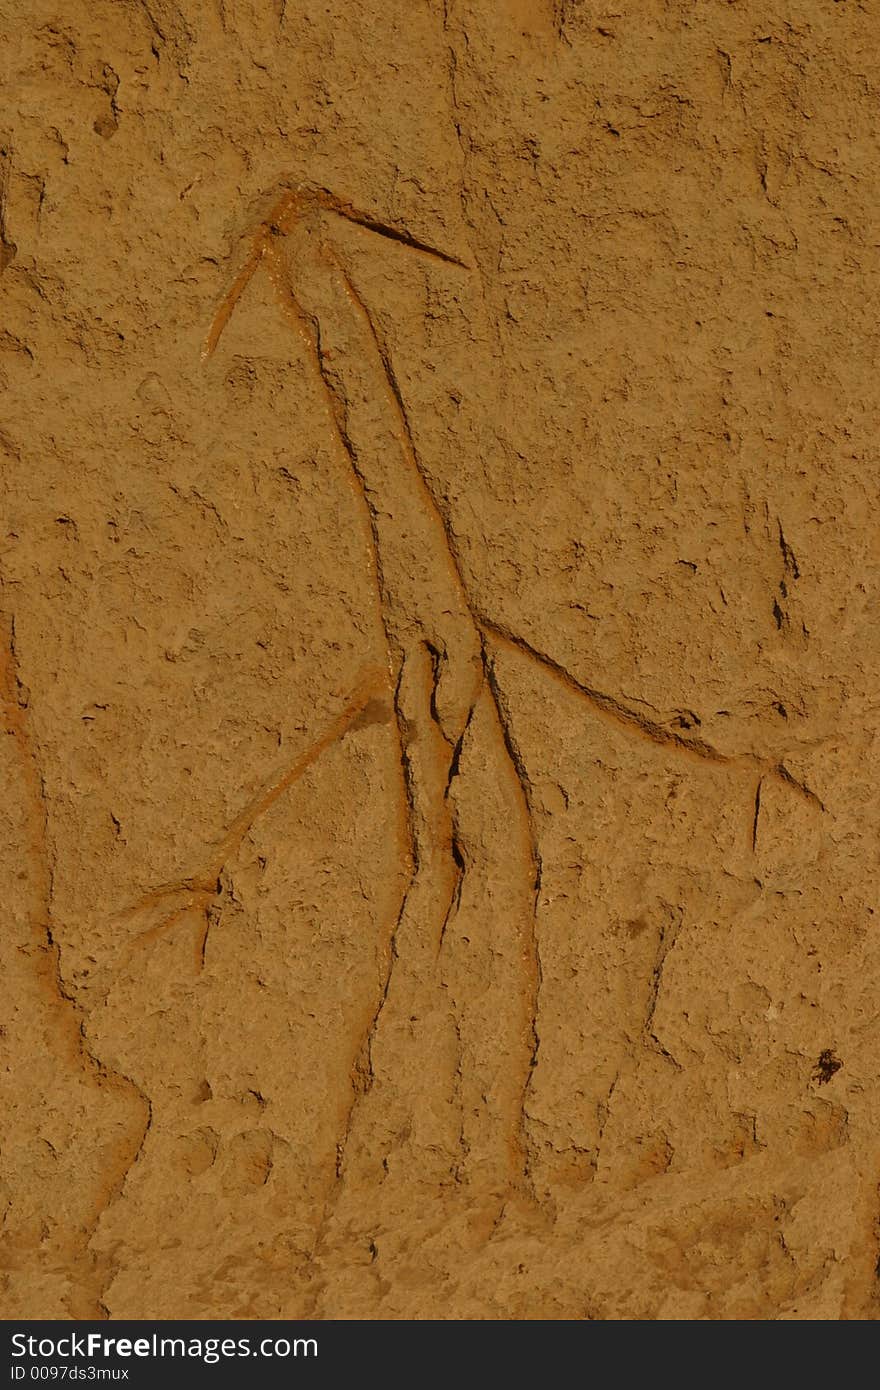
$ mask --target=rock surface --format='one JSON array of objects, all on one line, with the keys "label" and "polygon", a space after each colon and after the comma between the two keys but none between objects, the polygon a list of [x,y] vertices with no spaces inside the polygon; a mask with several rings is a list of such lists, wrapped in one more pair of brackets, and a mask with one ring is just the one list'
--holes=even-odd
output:
[{"label": "rock surface", "polygon": [[877,514],[875,19],[863,3],[601,0],[28,0],[0,0],[5,104],[0,145],[0,382],[0,608],[2,951],[2,1310],[5,1317],[876,1319],[880,1213]]}]

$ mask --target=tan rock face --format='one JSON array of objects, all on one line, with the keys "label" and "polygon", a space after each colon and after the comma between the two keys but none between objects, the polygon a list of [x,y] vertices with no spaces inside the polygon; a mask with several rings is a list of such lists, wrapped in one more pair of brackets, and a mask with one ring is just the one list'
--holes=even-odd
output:
[{"label": "tan rock face", "polygon": [[459,0],[161,0],[2,4],[5,99],[0,166],[2,869],[2,1306],[5,1317],[875,1318],[880,1234],[877,858],[876,246],[871,17],[863,6]]}]

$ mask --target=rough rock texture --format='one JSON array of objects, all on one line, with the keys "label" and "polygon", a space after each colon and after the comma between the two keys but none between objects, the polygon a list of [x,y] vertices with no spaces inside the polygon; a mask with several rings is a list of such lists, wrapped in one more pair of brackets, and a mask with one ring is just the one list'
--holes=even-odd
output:
[{"label": "rough rock texture", "polygon": [[849,0],[122,0],[4,0],[0,198],[2,829],[2,1308],[5,1316],[875,1319],[880,1208],[877,850],[877,6]]}]

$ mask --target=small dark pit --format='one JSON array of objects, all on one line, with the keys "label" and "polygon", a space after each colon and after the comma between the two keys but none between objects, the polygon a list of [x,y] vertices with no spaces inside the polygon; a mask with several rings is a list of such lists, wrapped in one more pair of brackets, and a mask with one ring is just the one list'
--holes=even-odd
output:
[{"label": "small dark pit", "polygon": [[825,1049],[820,1055],[813,1073],[814,1079],[820,1084],[827,1084],[838,1071],[842,1068],[843,1064],[835,1055],[831,1049]]}]

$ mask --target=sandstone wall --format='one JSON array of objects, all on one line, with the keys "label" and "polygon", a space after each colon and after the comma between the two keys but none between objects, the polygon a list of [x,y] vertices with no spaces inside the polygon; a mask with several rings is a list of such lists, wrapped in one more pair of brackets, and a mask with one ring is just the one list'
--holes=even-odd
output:
[{"label": "sandstone wall", "polygon": [[2,671],[2,1304],[5,1316],[710,1319],[875,1318],[879,1230],[877,866],[877,10],[856,0],[618,0],[2,0],[4,88],[0,154],[0,667]]}]

